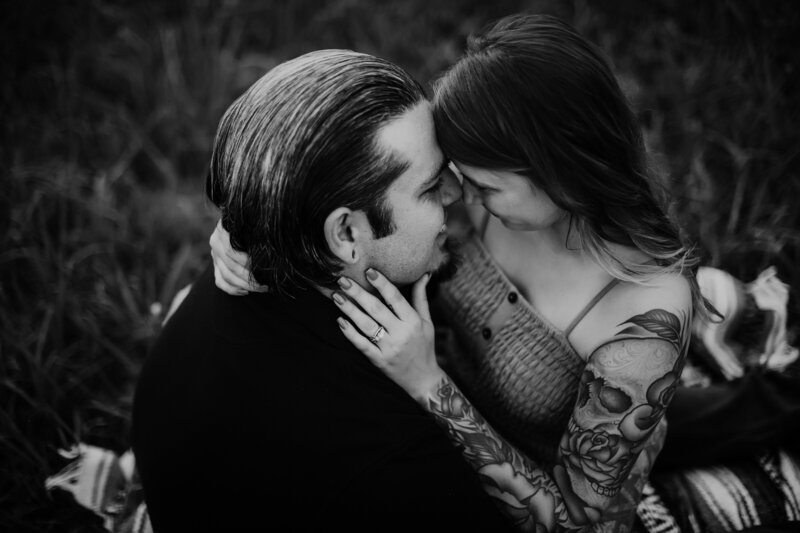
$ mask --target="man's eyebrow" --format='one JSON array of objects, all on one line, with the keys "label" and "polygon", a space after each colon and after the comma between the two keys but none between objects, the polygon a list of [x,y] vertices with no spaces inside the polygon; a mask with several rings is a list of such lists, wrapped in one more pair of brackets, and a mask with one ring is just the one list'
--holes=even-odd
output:
[{"label": "man's eyebrow", "polygon": [[430,188],[436,181],[440,175],[445,169],[448,165],[450,161],[445,158],[434,173],[423,182],[418,191],[424,191]]}]

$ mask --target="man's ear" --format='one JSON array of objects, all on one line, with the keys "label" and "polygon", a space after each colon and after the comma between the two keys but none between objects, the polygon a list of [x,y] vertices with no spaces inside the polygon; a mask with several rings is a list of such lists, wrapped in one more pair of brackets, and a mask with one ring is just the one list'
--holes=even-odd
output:
[{"label": "man's ear", "polygon": [[324,234],[330,250],[345,264],[354,264],[360,261],[364,252],[364,245],[371,234],[369,223],[365,214],[361,211],[353,211],[348,208],[340,207],[330,213],[324,222]]}]

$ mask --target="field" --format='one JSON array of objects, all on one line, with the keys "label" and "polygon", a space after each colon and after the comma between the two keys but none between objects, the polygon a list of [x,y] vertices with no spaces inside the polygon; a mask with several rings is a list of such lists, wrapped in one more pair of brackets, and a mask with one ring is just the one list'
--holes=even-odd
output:
[{"label": "field", "polygon": [[163,2],[122,0],[73,2],[31,0],[1,7],[0,28],[3,56],[0,62],[0,383],[0,531],[102,531],[100,523],[61,494],[45,494],[42,480],[65,465],[56,451],[79,440],[121,451],[128,447],[132,385],[171,297],[208,263],[207,239],[217,215],[203,198],[203,183],[216,123],[231,101],[269,68],[300,53],[321,48],[350,48],[395,60],[426,84],[458,57],[467,34],[494,18],[522,10],[560,15],[608,53],[640,117],[658,164],[666,171],[678,218],[700,248],[705,264],[722,267],[747,282],[771,264],[792,288],[790,331],[796,333],[800,309],[800,159],[800,8],[794,0],[622,1],[492,1],[248,0]]}]

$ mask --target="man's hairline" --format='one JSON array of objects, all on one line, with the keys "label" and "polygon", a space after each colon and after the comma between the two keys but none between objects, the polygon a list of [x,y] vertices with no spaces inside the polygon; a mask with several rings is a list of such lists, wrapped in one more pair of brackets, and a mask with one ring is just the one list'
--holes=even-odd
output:
[{"label": "man's hairline", "polygon": [[[391,117],[377,127],[374,134],[373,147],[376,156],[383,157],[383,161],[388,162],[400,161],[401,158],[392,147],[387,145],[383,140],[382,133],[388,127],[396,121],[401,119],[408,113],[423,103],[427,103],[432,114],[432,102],[428,97],[423,94],[422,98],[406,108],[401,114]],[[434,137],[434,141],[441,155],[441,157],[431,170],[420,183],[416,192],[424,191],[424,186],[429,183],[434,181],[437,176],[448,166],[450,160],[438,144],[438,140]],[[390,189],[394,184],[404,173],[408,171],[412,164],[410,161],[401,161],[404,168],[387,187],[381,196],[385,199]]]},{"label": "man's hairline", "polygon": [[[395,184],[411,167],[411,162],[402,158],[392,147],[387,145],[383,140],[382,132],[393,123],[399,120],[412,110],[426,101],[430,105],[430,100],[424,95],[420,99],[413,104],[405,108],[400,114],[390,117],[385,120],[375,129],[370,147],[376,164],[382,167],[386,167],[396,163],[402,167],[402,171],[393,178],[391,182],[382,189],[378,197],[378,202],[373,206],[371,206],[366,209],[357,209],[352,211],[357,212],[361,212],[365,214],[372,208],[385,208],[391,218],[391,224],[394,225],[394,211],[391,205],[388,201],[388,195],[390,190]],[[337,209],[347,206],[338,206],[331,210],[331,213]]]}]

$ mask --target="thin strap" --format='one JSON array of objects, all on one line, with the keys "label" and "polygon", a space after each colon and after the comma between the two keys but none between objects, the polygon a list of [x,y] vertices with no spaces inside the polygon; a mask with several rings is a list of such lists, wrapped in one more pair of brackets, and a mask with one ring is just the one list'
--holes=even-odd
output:
[{"label": "thin strap", "polygon": [[572,331],[597,303],[620,281],[618,278],[613,278],[606,286],[597,293],[594,297],[574,319],[567,327],[564,332],[565,338],[568,338]]},{"label": "thin strap", "polygon": [[490,213],[486,209],[483,215],[483,216],[483,217],[481,221],[480,233],[479,234],[482,241],[484,240],[484,238],[488,225],[490,218]]}]

